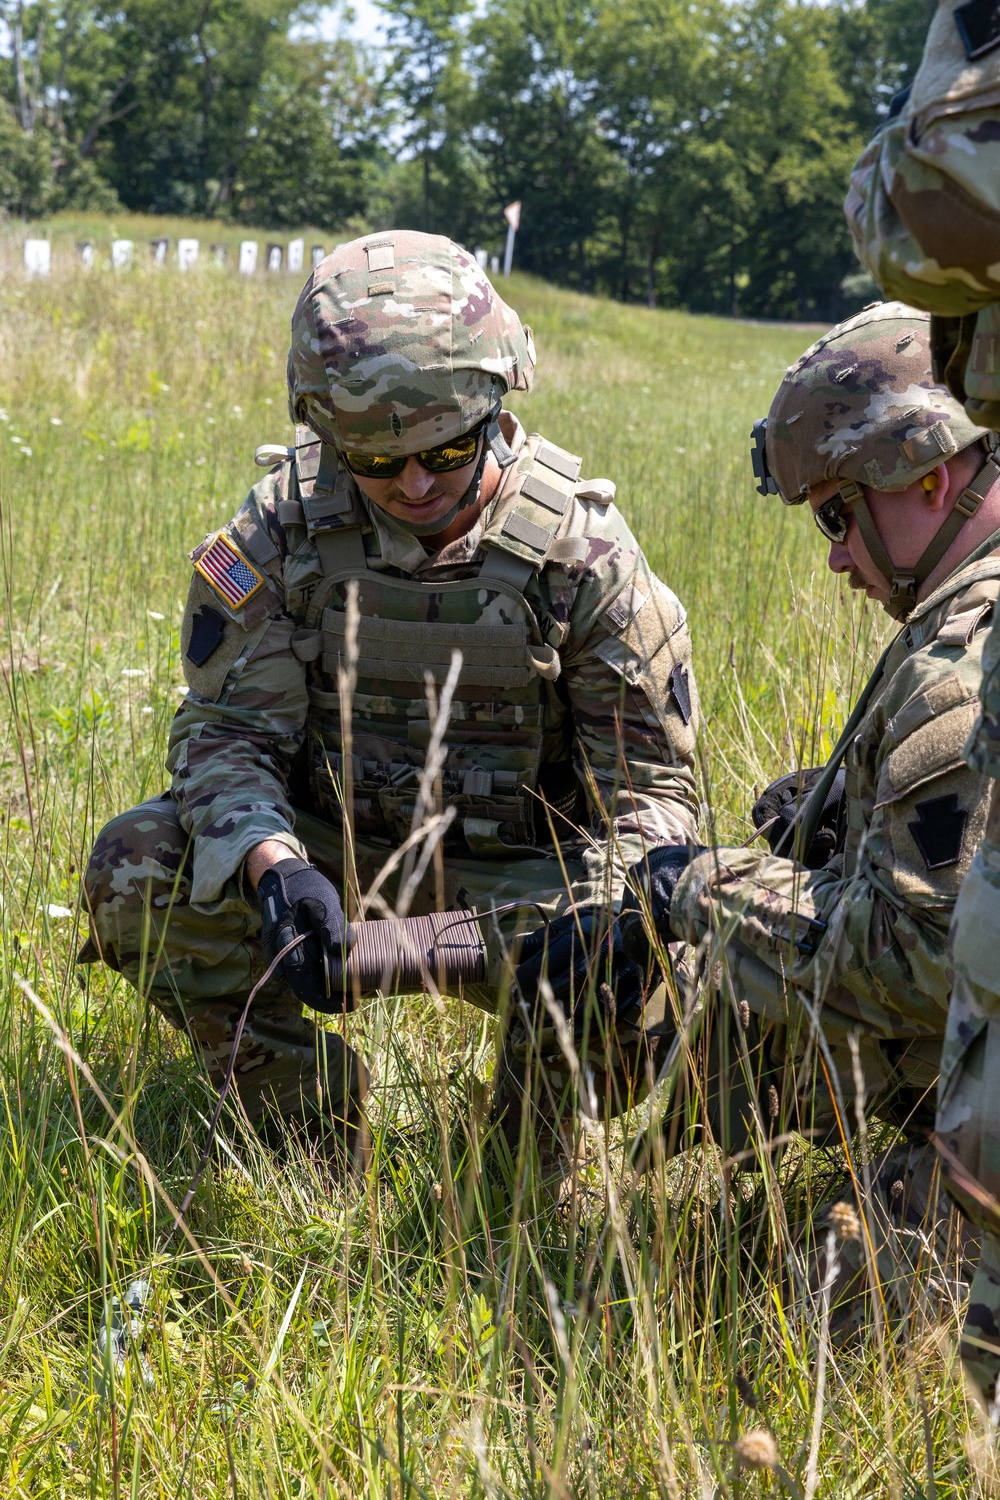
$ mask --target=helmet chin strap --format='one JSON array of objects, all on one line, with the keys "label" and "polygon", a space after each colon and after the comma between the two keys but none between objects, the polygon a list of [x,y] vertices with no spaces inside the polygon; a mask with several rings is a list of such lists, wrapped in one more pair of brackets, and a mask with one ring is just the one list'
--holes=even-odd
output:
[{"label": "helmet chin strap", "polygon": [[861,486],[852,480],[838,486],[844,504],[856,518],[859,531],[874,565],[890,585],[890,595],[886,607],[892,618],[904,622],[916,606],[919,589],[943,558],[962,528],[978,511],[989,490],[1000,476],[1000,466],[992,453],[973,481],[963,492],[917,562],[904,570],[893,564],[877,531]]}]

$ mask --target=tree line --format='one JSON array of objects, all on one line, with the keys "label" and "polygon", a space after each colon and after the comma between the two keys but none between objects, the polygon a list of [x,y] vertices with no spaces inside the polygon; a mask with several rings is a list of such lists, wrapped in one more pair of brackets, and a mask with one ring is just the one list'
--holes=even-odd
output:
[{"label": "tree line", "polygon": [[766,317],[834,317],[869,299],[863,277],[854,265],[840,207],[851,162],[917,65],[932,6],[925,0],[487,0],[381,0],[389,42],[376,52],[342,35],[320,40],[315,6],[285,0],[0,0],[0,211],[30,219],[67,207],[208,216],[275,229],[308,223],[333,231],[402,226],[446,233],[468,245],[500,250],[505,203],[523,201],[517,264],[563,284],[657,305]]}]

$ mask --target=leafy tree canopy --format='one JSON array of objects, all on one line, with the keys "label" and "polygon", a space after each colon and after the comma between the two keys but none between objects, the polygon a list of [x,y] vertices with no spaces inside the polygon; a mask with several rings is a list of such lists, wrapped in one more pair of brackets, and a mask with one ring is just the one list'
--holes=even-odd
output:
[{"label": "leafy tree canopy", "polygon": [[331,42],[317,40],[315,6],[291,0],[0,0],[0,209],[31,217],[68,205],[213,215],[279,228],[308,221],[334,229],[403,225],[440,232],[499,254],[503,238],[502,207],[516,197],[524,203],[517,263],[544,276],[632,300],[770,317],[834,317],[868,297],[852,258],[840,207],[850,165],[917,64],[932,8],[926,0],[487,0],[383,0],[388,44],[377,58],[343,35]]}]

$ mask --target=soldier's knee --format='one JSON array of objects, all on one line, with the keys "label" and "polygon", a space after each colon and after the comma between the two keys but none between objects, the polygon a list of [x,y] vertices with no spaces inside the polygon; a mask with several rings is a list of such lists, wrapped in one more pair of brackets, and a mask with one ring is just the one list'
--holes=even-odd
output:
[{"label": "soldier's knee", "polygon": [[188,839],[180,825],[175,805],[169,795],[151,800],[114,817],[101,829],[90,855],[84,874],[83,883],[88,909],[99,926],[102,912],[147,901],[150,886],[168,885],[175,890],[183,880],[183,869],[188,848]]}]

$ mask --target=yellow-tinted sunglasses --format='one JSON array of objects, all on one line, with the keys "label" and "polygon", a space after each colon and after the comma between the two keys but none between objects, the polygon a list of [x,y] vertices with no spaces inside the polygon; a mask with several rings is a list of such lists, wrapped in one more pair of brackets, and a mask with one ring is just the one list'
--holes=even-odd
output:
[{"label": "yellow-tinted sunglasses", "polygon": [[438,446],[409,455],[375,455],[348,449],[338,451],[346,466],[355,475],[367,478],[391,478],[400,475],[410,458],[415,458],[421,466],[433,473],[443,473],[456,470],[472,462],[475,457],[482,431],[482,423],[474,429]]}]

